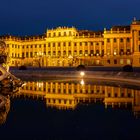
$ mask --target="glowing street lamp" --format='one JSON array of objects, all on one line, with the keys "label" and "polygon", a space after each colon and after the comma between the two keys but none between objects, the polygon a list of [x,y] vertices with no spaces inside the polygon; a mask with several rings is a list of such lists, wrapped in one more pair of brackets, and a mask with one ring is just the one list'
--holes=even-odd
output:
[{"label": "glowing street lamp", "polygon": [[83,76],[86,74],[84,72],[80,72],[80,75]]}]

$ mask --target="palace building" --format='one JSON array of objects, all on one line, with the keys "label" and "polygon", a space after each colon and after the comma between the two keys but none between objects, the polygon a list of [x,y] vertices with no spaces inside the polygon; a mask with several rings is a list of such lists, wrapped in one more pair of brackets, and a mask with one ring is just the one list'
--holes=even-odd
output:
[{"label": "palace building", "polygon": [[128,64],[136,67],[140,66],[140,21],[135,19],[134,19],[130,25],[126,26],[113,26],[110,30],[104,29],[103,31],[99,31],[79,30],[74,27],[68,28],[70,27],[60,27],[53,29],[47,30],[45,34],[36,36],[26,36],[22,37],[7,35],[0,36],[0,40],[5,42],[9,50],[10,66],[22,66],[20,65],[45,67],[50,66],[77,66],[81,64],[89,66],[123,66]]}]

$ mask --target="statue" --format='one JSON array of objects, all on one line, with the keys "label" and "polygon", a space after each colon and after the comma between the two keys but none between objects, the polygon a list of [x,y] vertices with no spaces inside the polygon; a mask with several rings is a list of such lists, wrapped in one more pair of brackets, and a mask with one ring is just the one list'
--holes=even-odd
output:
[{"label": "statue", "polygon": [[0,86],[1,84],[0,89],[1,93],[3,92],[1,91],[5,88],[8,88],[13,89],[17,87],[21,87],[23,83],[22,81],[13,75],[9,72],[9,60],[8,49],[4,41],[0,41]]}]

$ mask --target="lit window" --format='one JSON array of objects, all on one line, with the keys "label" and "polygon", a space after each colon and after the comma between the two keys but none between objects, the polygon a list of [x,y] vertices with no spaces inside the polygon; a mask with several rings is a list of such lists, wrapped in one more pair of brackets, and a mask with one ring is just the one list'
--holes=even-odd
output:
[{"label": "lit window", "polygon": [[114,53],[115,56],[117,54],[115,50]]},{"label": "lit window", "polygon": [[120,59],[120,64],[124,64],[124,60],[122,59]]},{"label": "lit window", "polygon": [[129,64],[131,64],[131,60],[129,59],[127,59],[127,64],[131,65]]}]

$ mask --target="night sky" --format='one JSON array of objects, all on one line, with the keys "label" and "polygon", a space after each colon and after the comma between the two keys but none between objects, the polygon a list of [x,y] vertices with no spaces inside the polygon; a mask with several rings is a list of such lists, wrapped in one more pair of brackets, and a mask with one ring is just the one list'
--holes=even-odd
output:
[{"label": "night sky", "polygon": [[127,25],[131,23],[133,16],[140,20],[140,0],[0,0],[0,35],[6,34],[19,35],[32,35],[43,34],[47,28],[54,28],[58,26],[74,26],[79,29],[99,30],[103,30],[104,27],[109,28],[113,25]]}]

